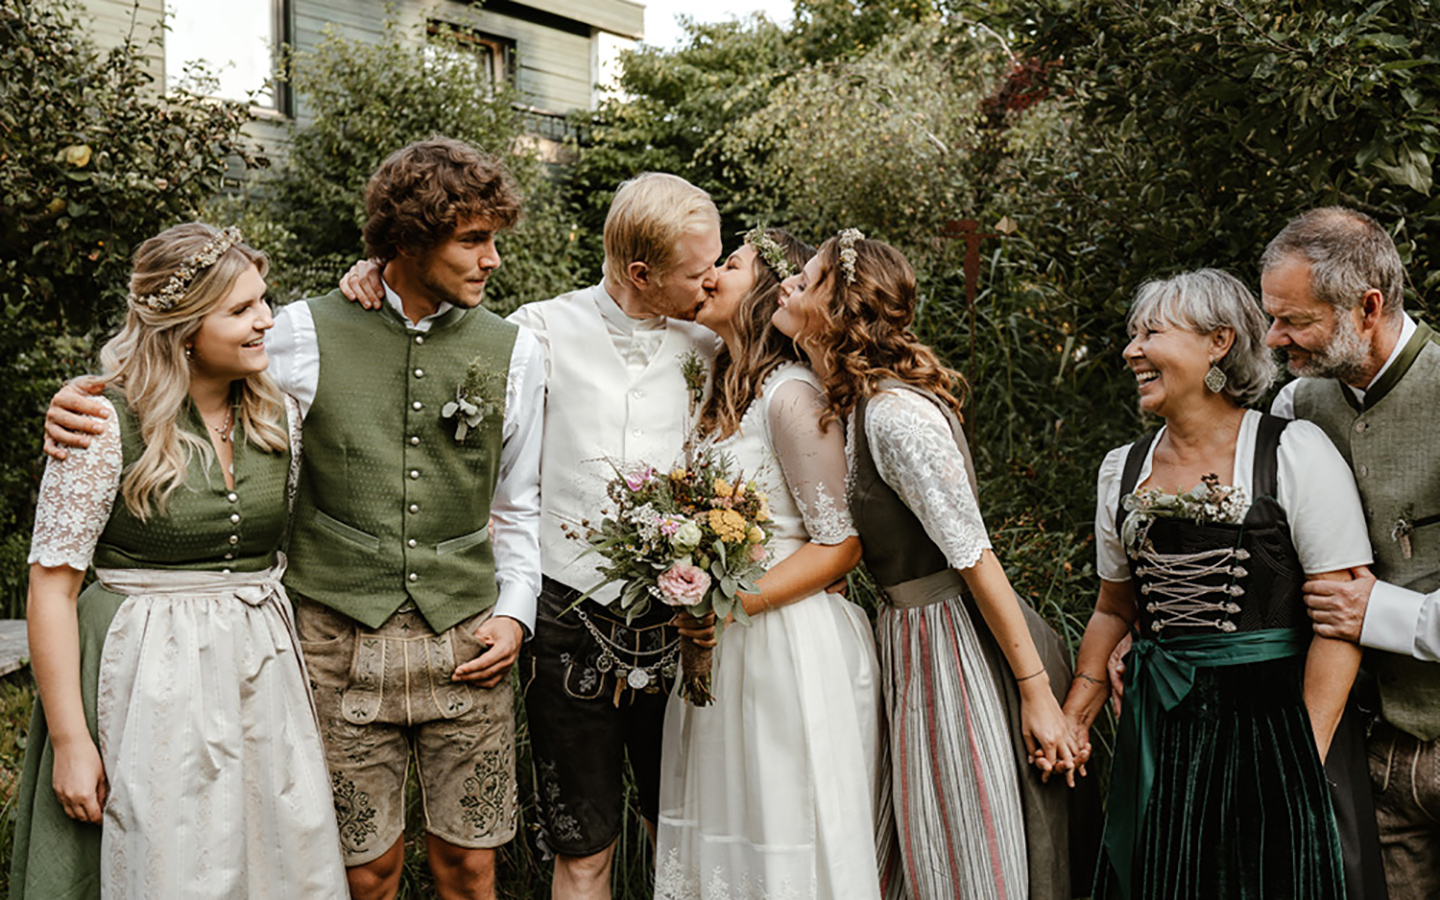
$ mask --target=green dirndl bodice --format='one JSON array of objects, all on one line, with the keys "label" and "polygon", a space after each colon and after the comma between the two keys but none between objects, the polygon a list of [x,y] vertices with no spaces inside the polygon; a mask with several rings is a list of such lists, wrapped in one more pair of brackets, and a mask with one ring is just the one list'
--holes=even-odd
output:
[{"label": "green dirndl bodice", "polygon": [[[268,453],[247,442],[237,425],[234,447],[234,489],[229,489],[213,456],[209,465],[197,454],[192,458],[184,484],[171,495],[164,512],[153,512],[146,522],[135,517],[117,495],[91,560],[96,568],[257,572],[274,564],[287,522],[286,485],[291,453]],[[10,900],[100,900],[100,827],[71,819],[65,814],[53,790],[53,751],[43,710],[38,698],[28,734],[23,772],[12,812],[16,826],[10,876]],[[96,699],[101,655],[109,625],[126,597],[91,582],[77,600],[82,700],[91,738],[98,741]],[[116,391],[106,392],[118,415],[124,466],[132,465],[143,451],[137,423]],[[180,421],[181,428],[203,437],[208,430],[193,408]],[[48,502],[42,487],[41,504]]]}]

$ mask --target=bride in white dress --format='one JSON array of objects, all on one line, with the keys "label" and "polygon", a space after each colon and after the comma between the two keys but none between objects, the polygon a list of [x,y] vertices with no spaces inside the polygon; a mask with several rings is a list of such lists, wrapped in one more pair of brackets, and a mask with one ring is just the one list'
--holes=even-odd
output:
[{"label": "bride in white dress", "polygon": [[813,252],[781,231],[753,232],[716,274],[714,290],[696,318],[724,338],[727,351],[717,359],[713,393],[699,422],[702,441],[731,455],[745,474],[769,492],[772,522],[768,573],[759,580],[760,594],[744,598],[752,622],[727,626],[715,652],[713,675],[714,705],[699,709],[672,695],[665,723],[655,896],[661,900],[777,900],[842,897],[857,900],[882,897],[889,854],[889,806],[883,753],[879,670],[871,627],[863,610],[826,588],[858,563],[861,548],[845,502],[845,452],[842,425],[822,422],[827,405],[820,383],[769,324],[781,278]]}]

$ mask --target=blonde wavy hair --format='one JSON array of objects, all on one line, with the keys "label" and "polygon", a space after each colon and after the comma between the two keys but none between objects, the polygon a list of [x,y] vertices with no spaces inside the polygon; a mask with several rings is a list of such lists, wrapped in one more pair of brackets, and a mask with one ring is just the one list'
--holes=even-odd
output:
[{"label": "blonde wavy hair", "polygon": [[[739,352],[733,357],[728,346],[722,347],[715,358],[711,393],[702,409],[697,428],[701,435],[715,434],[724,439],[736,431],[746,410],[755,398],[766,377],[781,364],[801,359],[795,344],[772,325],[771,318],[778,307],[781,279],[756,251],[751,263],[755,278],[754,283],[738,303],[733,320],[734,340]],[[815,254],[814,249],[782,229],[769,229],[765,232],[776,242],[794,269],[798,270]]]},{"label": "blonde wavy hair", "polygon": [[[237,278],[252,265],[264,276],[269,264],[264,254],[238,242],[192,279],[174,306],[162,312],[131,299],[123,327],[101,350],[102,382],[121,390],[139,428],[145,451],[122,477],[121,494],[130,512],[144,522],[154,508],[162,512],[170,495],[184,483],[192,454],[199,453],[208,465],[215,453],[208,439],[177,427],[190,399],[191,369],[185,350],[206,317],[228,296]],[[143,297],[157,293],[184,262],[221,236],[219,230],[202,222],[177,225],[143,242],[136,251],[130,287],[132,296]],[[265,372],[239,379],[231,388],[238,405],[236,420],[251,443],[269,453],[288,448],[288,435],[283,424],[283,394]]]},{"label": "blonde wavy hair", "polygon": [[856,254],[853,283],[837,275],[840,271],[840,247],[838,237],[831,237],[816,251],[822,267],[814,290],[830,285],[828,301],[818,307],[820,326],[804,337],[805,344],[816,349],[826,375],[820,376],[830,404],[823,421],[842,420],[852,412],[860,399],[875,395],[885,379],[893,379],[929,392],[951,407],[959,418],[968,386],[961,374],[944,366],[933,349],[921,342],[912,330],[917,298],[915,272],[903,254],[881,240],[857,239],[852,244]]}]

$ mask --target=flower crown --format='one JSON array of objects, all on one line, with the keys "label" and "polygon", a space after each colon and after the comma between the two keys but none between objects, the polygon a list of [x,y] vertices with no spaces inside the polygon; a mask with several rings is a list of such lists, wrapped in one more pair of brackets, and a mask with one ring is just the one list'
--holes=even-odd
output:
[{"label": "flower crown", "polygon": [[859,229],[849,228],[839,232],[838,238],[840,266],[847,285],[853,284],[856,277],[855,267],[857,259],[857,255],[854,245],[857,240],[865,240],[865,236]]},{"label": "flower crown", "polygon": [[782,281],[794,274],[794,269],[784,254],[783,248],[769,234],[763,226],[757,225],[744,235],[744,242],[753,247],[764,262]]},{"label": "flower crown", "polygon": [[133,292],[128,293],[128,302],[156,312],[164,312],[175,306],[183,297],[196,277],[204,270],[212,266],[234,246],[243,242],[243,235],[237,227],[230,225],[209,241],[196,253],[186,258],[165,283],[158,292],[138,296]]}]

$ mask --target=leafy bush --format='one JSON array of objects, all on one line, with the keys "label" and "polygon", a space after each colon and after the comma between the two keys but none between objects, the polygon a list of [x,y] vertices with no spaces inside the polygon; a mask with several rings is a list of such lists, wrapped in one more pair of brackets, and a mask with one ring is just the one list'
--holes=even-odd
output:
[{"label": "leafy bush", "polygon": [[117,320],[123,306],[133,246],[174,222],[193,217],[198,206],[221,188],[223,176],[237,157],[245,167],[264,164],[240,132],[249,115],[244,107],[180,93],[162,97],[146,67],[143,47],[131,41],[102,54],[78,26],[73,0],[9,0],[0,7],[0,276],[4,323],[0,331],[0,376],[10,393],[0,415],[0,615],[20,616],[25,580],[24,558],[41,467],[41,414],[61,379],[87,370],[94,342]]}]

